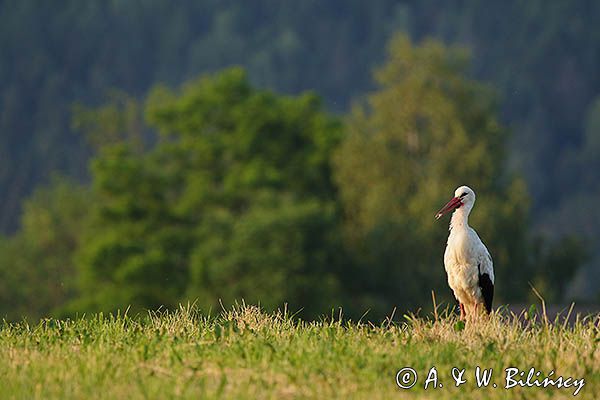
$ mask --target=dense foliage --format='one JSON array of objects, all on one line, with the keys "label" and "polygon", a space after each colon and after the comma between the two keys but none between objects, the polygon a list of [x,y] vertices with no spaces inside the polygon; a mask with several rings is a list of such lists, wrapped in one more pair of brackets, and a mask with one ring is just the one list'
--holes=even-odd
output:
[{"label": "dense foliage", "polygon": [[[108,90],[116,87],[139,97],[158,81],[174,86],[203,72],[217,70],[232,64],[244,65],[254,83],[291,94],[312,88],[322,95],[329,109],[345,111],[350,100],[371,86],[369,71],[383,59],[385,44],[393,32],[401,30],[418,39],[431,35],[448,42],[467,44],[474,52],[472,72],[479,78],[492,82],[501,94],[503,121],[516,131],[510,148],[511,158],[522,169],[533,197],[537,220],[543,210],[561,209],[568,215],[574,208],[561,205],[576,196],[593,198],[597,183],[592,190],[577,178],[577,168],[564,175],[564,160],[587,150],[588,141],[584,139],[586,115],[593,113],[592,103],[600,94],[600,31],[596,22],[600,15],[600,3],[594,0],[562,1],[447,1],[345,0],[310,2],[271,0],[239,1],[150,1],[60,0],[49,2],[24,0],[0,2],[0,204],[0,226],[4,231],[15,229],[21,199],[39,182],[46,181],[50,172],[58,169],[74,177],[82,177],[89,153],[69,128],[69,112],[74,101],[99,102]],[[563,182],[576,183],[568,192],[555,190]],[[591,170],[594,164],[582,163],[583,170]]]},{"label": "dense foliage", "polygon": [[90,189],[59,178],[55,177],[50,185],[40,188],[25,202],[21,220],[21,228],[16,234],[9,238],[0,237],[0,313],[10,319],[19,319],[25,316],[39,317],[61,308],[76,297],[78,286],[78,272],[75,266],[75,254],[82,244],[82,239],[88,229],[90,220],[90,205],[94,203]]},{"label": "dense foliage", "polygon": [[192,296],[207,308],[242,298],[272,309],[289,300],[295,308],[305,307],[311,313],[333,306],[333,299],[339,300],[336,276],[342,258],[333,232],[336,228],[336,207],[328,157],[341,136],[341,125],[323,112],[318,98],[310,93],[296,97],[279,96],[251,87],[242,69],[229,69],[214,77],[188,83],[179,95],[159,87],[149,96],[146,108],[148,122],[160,133],[158,143],[146,152],[135,152],[130,142],[106,144],[92,164],[94,188],[99,200],[93,209],[93,228],[81,248],[82,298],[74,305],[75,309],[115,309],[126,304],[146,308],[169,307]]},{"label": "dense foliage", "polygon": [[[158,85],[140,102],[121,92],[111,94],[109,103],[96,108],[78,105],[73,120],[96,151],[91,163],[92,188],[59,180],[39,191],[26,203],[19,232],[0,241],[3,304],[0,311],[10,318],[104,310],[174,307],[180,302],[195,301],[202,309],[215,309],[241,298],[273,310],[286,304],[309,319],[341,305],[347,314],[357,317],[369,309],[369,318],[378,319],[397,307],[402,310],[429,305],[430,291],[435,289],[440,300],[451,300],[441,264],[447,223],[434,223],[433,214],[459,184],[467,183],[475,187],[480,198],[472,217],[495,257],[500,301],[525,301],[529,281],[542,286],[550,301],[562,299],[564,287],[581,261],[577,241],[550,247],[527,230],[528,200],[522,181],[505,169],[508,132],[497,121],[495,98],[489,88],[467,77],[468,56],[462,48],[448,48],[433,40],[415,46],[402,34],[390,43],[388,60],[376,73],[378,89],[357,105],[344,123],[326,112],[316,94],[281,95],[253,86],[242,68],[232,68],[188,82],[178,92]],[[509,279],[517,268],[522,279]]]},{"label": "dense foliage", "polygon": [[[556,238],[566,234],[585,236],[591,261],[581,272],[574,294],[594,297],[600,272],[599,227],[600,212],[596,206],[600,185],[597,178],[598,108],[600,92],[600,31],[596,22],[600,14],[600,2],[588,0],[566,2],[534,0],[524,3],[517,1],[438,1],[355,0],[315,2],[268,0],[223,2],[215,0],[173,2],[164,0],[150,2],[61,0],[50,2],[23,0],[0,2],[0,207],[0,230],[10,234],[18,228],[22,201],[40,184],[47,184],[52,173],[57,171],[80,182],[89,179],[86,166],[96,142],[87,141],[75,133],[88,118],[70,123],[74,103],[99,105],[117,88],[127,94],[125,107],[159,81],[174,86],[203,73],[235,64],[244,65],[253,83],[285,93],[298,93],[307,89],[317,90],[329,111],[346,112],[351,100],[372,87],[369,71],[384,58],[384,45],[395,30],[403,31],[418,39],[428,36],[468,46],[473,52],[470,75],[492,83],[500,95],[501,121],[514,132],[507,149],[509,165],[520,169],[531,195],[533,215],[531,222],[538,231]],[[128,134],[140,133],[131,125]]]},{"label": "dense foliage", "polygon": [[447,234],[447,219],[435,221],[432,214],[452,195],[456,187],[466,183],[475,188],[478,198],[471,220],[481,233],[494,256],[498,281],[497,293],[505,300],[522,298],[528,288],[526,280],[508,279],[514,272],[511,266],[518,265],[523,276],[532,277],[531,265],[526,256],[528,250],[525,220],[528,212],[528,202],[523,183],[506,172],[504,154],[509,135],[497,122],[494,98],[489,88],[465,78],[467,59],[464,51],[457,48],[447,49],[438,42],[428,41],[414,48],[406,37],[400,36],[390,43],[388,62],[375,73],[379,89],[369,95],[365,106],[357,106],[350,117],[348,125],[349,135],[337,153],[336,170],[343,204],[347,214],[347,232],[365,269],[364,275],[373,277],[370,289],[375,296],[392,298],[415,307],[422,303],[423,295],[433,288],[444,288],[445,275],[438,273]]}]

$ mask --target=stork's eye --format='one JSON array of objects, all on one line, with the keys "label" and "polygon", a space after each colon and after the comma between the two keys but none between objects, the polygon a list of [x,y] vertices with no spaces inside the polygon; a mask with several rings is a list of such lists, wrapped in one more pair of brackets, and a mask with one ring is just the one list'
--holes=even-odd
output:
[{"label": "stork's eye", "polygon": [[460,195],[461,198],[467,195],[469,193],[465,192]]}]

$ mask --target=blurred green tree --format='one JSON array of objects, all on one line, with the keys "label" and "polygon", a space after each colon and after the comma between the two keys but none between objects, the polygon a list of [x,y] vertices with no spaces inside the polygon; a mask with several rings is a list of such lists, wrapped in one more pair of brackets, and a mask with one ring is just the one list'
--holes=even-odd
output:
[{"label": "blurred green tree", "polygon": [[310,93],[294,97],[279,96],[250,86],[243,69],[233,68],[185,85],[180,95],[158,86],[147,98],[146,113],[150,126],[159,132],[158,143],[148,151],[139,153],[127,142],[104,145],[92,164],[94,190],[100,201],[93,215],[93,233],[86,239],[79,255],[84,297],[72,308],[111,309],[129,304],[139,307],[173,306],[180,301],[196,297],[205,308],[244,297],[272,308],[287,301],[300,307],[309,302],[311,312],[321,311],[339,297],[336,275],[341,261],[341,245],[335,245],[339,217],[335,201],[335,188],[331,178],[330,156],[341,137],[341,124],[323,112],[319,99]]},{"label": "blurred green tree", "polygon": [[[506,171],[505,164],[507,133],[497,122],[495,97],[488,87],[467,78],[468,54],[464,49],[444,46],[438,41],[426,40],[417,47],[404,35],[398,35],[389,43],[387,62],[374,73],[378,89],[367,97],[365,104],[355,105],[347,123],[349,134],[336,152],[335,173],[345,214],[346,239],[363,270],[352,276],[360,280],[353,285],[366,285],[365,301],[375,309],[397,304],[404,309],[421,307],[428,302],[432,288],[443,298],[450,299],[443,267],[443,255],[447,233],[447,220],[436,222],[433,214],[452,194],[456,187],[466,184],[475,189],[478,198],[471,220],[488,246],[495,262],[498,299],[522,300],[528,288],[527,281],[534,276],[533,266],[528,258],[527,219],[529,205],[524,183]],[[517,270],[521,278],[512,278]]]},{"label": "blurred green tree", "polygon": [[242,298],[248,302],[272,309],[287,303],[291,310],[305,310],[302,315],[314,317],[341,304],[342,289],[338,280],[343,252],[337,231],[337,218],[331,206],[327,207],[315,200],[299,201],[290,196],[282,196],[273,192],[265,192],[257,195],[248,209],[241,214],[224,208],[216,209],[208,216],[198,231],[198,241],[191,258],[191,276],[188,294],[191,298],[199,298],[202,304],[217,306],[219,298],[228,306],[235,300]]},{"label": "blurred green tree", "polygon": [[78,295],[78,283],[74,257],[89,223],[88,211],[94,202],[89,189],[56,176],[49,185],[37,189],[29,199],[25,201],[21,221],[21,228],[14,236],[0,240],[0,316],[15,320],[25,316],[35,318],[52,314]]}]

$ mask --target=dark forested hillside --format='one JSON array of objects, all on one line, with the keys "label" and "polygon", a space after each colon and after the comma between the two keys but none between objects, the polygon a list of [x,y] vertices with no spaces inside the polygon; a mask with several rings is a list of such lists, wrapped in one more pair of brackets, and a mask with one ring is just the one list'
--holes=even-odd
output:
[{"label": "dark forested hillside", "polygon": [[76,179],[86,179],[90,152],[80,134],[71,127],[73,104],[101,104],[113,88],[135,95],[144,93],[158,81],[173,86],[204,72],[213,71],[235,63],[245,66],[253,83],[289,94],[311,89],[323,96],[329,111],[346,112],[350,103],[372,87],[370,70],[382,61],[387,40],[395,31],[405,31],[415,38],[432,36],[468,47],[472,52],[473,76],[491,83],[500,94],[503,122],[513,130],[509,159],[525,176],[532,197],[535,223],[551,233],[585,233],[589,238],[600,237],[599,224],[582,223],[600,219],[600,212],[593,207],[600,193],[600,182],[597,171],[600,103],[600,3],[592,0],[570,1],[426,1],[356,0],[304,1],[255,0],[249,1],[152,1],[58,0],[50,2],[5,0],[0,3],[0,229],[8,233],[17,227],[22,199],[56,170]]}]

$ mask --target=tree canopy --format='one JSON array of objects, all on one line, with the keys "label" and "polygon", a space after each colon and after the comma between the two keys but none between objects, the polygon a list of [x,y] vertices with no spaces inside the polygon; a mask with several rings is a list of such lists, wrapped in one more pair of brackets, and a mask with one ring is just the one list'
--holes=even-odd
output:
[{"label": "tree canopy", "polygon": [[[505,149],[509,138],[507,132],[498,122],[495,98],[488,87],[466,78],[468,54],[461,48],[446,49],[441,43],[429,40],[417,47],[405,36],[398,36],[390,43],[388,61],[375,73],[379,88],[368,96],[366,103],[355,106],[348,122],[349,135],[336,153],[336,175],[346,216],[346,232],[365,270],[381,274],[369,287],[373,294],[417,307],[422,301],[423,295],[433,289],[440,293],[447,293],[442,261],[448,222],[435,222],[433,214],[453,193],[456,187],[465,184],[475,188],[478,197],[471,219],[488,245],[494,257],[500,298],[507,300],[523,299],[533,273],[526,257],[528,201],[524,183],[506,170]],[[508,279],[517,265],[524,280]]]},{"label": "tree canopy", "polygon": [[117,307],[127,304],[151,308],[173,305],[190,297],[197,298],[203,307],[217,307],[219,300],[228,303],[241,297],[273,309],[287,301],[310,310],[322,310],[337,294],[336,272],[340,260],[332,232],[336,227],[335,191],[331,179],[329,156],[341,136],[341,124],[323,112],[319,99],[310,93],[295,97],[281,96],[252,87],[242,69],[235,68],[186,84],[178,94],[159,86],[148,97],[146,108],[147,121],[160,135],[155,147],[139,154],[125,143],[109,144],[102,149],[92,164],[94,188],[99,200],[95,211],[93,232],[80,250],[83,292],[88,294],[86,307]]}]

